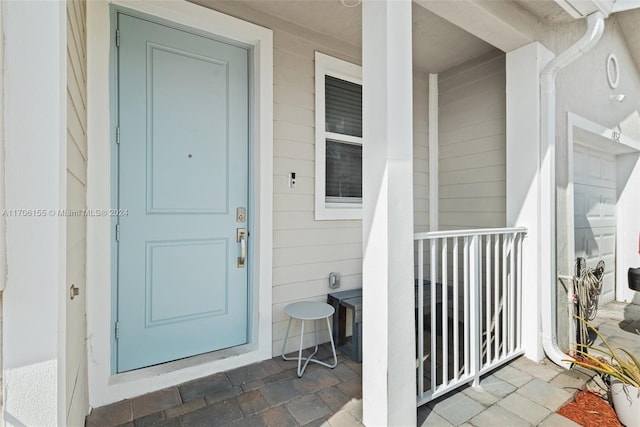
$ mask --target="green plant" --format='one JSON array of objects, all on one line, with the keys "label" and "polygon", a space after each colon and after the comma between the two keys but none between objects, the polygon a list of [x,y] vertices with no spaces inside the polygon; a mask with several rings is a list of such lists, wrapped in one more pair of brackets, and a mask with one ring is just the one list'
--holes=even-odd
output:
[{"label": "green plant", "polygon": [[622,383],[630,385],[640,389],[640,360],[625,348],[613,348],[596,328],[586,320],[582,318],[576,318],[582,322],[598,336],[606,348],[590,346],[586,346],[586,349],[594,352],[596,354],[591,354],[586,351],[576,350],[574,360],[565,360],[574,364],[618,380]]}]

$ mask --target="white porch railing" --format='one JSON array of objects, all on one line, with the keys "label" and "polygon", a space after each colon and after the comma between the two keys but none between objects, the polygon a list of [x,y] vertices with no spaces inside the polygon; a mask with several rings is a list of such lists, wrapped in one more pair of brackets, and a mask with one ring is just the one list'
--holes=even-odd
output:
[{"label": "white porch railing", "polygon": [[471,381],[477,386],[481,375],[514,358],[522,353],[521,343],[522,245],[527,228],[500,228],[496,229],[464,230],[418,233],[414,235],[416,270],[417,359],[418,391],[417,402],[419,406]]}]

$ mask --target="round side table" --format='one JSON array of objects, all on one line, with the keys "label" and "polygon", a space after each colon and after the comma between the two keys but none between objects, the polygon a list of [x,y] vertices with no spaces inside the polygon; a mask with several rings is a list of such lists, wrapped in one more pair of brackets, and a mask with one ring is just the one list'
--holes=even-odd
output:
[{"label": "round side table", "polygon": [[[334,314],[335,310],[333,306],[320,302],[303,301],[301,302],[291,303],[284,308],[285,313],[290,317],[289,320],[282,349],[281,355],[284,360],[298,360],[298,367],[297,372],[298,378],[302,376],[309,362],[313,362],[331,368],[337,367],[337,359],[329,317]],[[333,354],[334,364],[329,364],[312,357],[318,352],[318,329],[317,320],[326,319],[331,345]],[[297,357],[285,357],[285,351],[291,324],[293,319],[297,319],[301,321],[300,346]],[[315,348],[311,355],[305,358],[302,357],[304,330],[304,324],[306,320],[313,320],[314,324]],[[304,365],[301,364],[304,359]]]}]

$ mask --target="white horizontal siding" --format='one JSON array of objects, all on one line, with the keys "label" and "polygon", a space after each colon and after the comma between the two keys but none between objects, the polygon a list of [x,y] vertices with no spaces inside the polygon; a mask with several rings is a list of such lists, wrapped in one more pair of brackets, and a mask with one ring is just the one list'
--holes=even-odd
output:
[{"label": "white horizontal siding", "polygon": [[[273,28],[274,32],[274,220],[273,279],[273,354],[280,352],[286,329],[288,319],[283,310],[287,303],[302,300],[326,301],[329,273],[334,271],[342,273],[342,289],[360,287],[362,270],[362,240],[361,221],[316,221],[314,217],[315,201],[314,195],[315,163],[315,115],[314,51],[319,51],[334,55],[341,50],[340,44],[319,43],[290,34],[287,29]],[[288,342],[288,350],[293,350],[299,343],[299,324],[295,324],[291,332],[292,339]],[[296,173],[296,188],[288,187],[288,175],[291,171]],[[339,57],[358,64],[359,59],[341,53]],[[305,344],[312,345],[312,334],[306,333]],[[321,335],[322,341],[326,341],[329,336]]]},{"label": "white horizontal siding", "polygon": [[[362,236],[361,221],[316,221],[314,217],[315,142],[313,58],[316,50],[356,63],[360,60],[349,56],[344,52],[340,53],[341,44],[332,45],[304,39],[274,28],[274,75],[274,233],[273,274],[273,353],[280,353],[288,319],[283,310],[287,303],[302,300],[326,301],[329,272],[342,273],[341,291],[362,286]],[[428,126],[427,97],[428,87],[427,76],[416,74],[414,89],[415,101],[414,161],[415,227],[424,230],[428,229],[428,158],[427,138]],[[289,172],[296,172],[297,185],[293,190],[287,186]],[[288,350],[294,349],[299,338],[294,338],[288,345]],[[312,335],[305,336],[305,345],[311,345]],[[292,332],[294,337],[299,333],[297,324]]]},{"label": "white horizontal siding", "polygon": [[506,185],[505,181],[506,155],[505,119],[506,115],[504,54],[493,53],[443,73],[439,77],[439,212],[441,229],[497,227],[505,226]]},{"label": "white horizontal siding", "polygon": [[[315,103],[314,59],[316,51],[360,65],[360,47],[350,45],[329,36],[312,32],[297,25],[232,2],[218,2],[207,6],[272,29],[274,37],[274,144],[273,281],[273,355],[280,354],[288,319],[283,310],[286,304],[301,300],[324,301],[331,290],[328,285],[329,272],[338,272],[342,274],[341,291],[362,286],[362,224],[360,220],[316,221],[314,216],[315,178]],[[416,73],[414,81],[414,160],[415,227],[421,230],[428,230],[428,149],[427,145],[428,119],[427,105],[428,76]],[[292,327],[288,350],[294,350],[299,342],[299,323]],[[294,189],[288,187],[288,175],[291,171],[296,173],[296,185]],[[309,347],[313,342],[313,334],[305,333],[304,344]],[[321,334],[321,340],[326,341],[328,337]]]}]

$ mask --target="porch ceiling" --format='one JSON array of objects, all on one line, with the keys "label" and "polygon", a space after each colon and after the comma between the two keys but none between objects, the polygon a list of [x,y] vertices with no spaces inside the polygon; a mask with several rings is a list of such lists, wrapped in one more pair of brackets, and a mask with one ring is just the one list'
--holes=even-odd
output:
[{"label": "porch ceiling", "polygon": [[[287,21],[303,29],[335,38],[360,49],[362,28],[361,15],[361,6],[353,7],[346,7],[338,0],[191,0],[201,5],[224,12],[236,11],[235,16],[243,18],[241,10],[249,10]],[[437,15],[414,3],[413,12],[413,24],[414,40],[413,45],[414,67],[427,72],[438,73],[483,55],[495,49],[494,47]],[[254,17],[252,21],[260,25],[269,25],[258,21]],[[346,4],[355,3],[355,0],[345,0]]]}]

